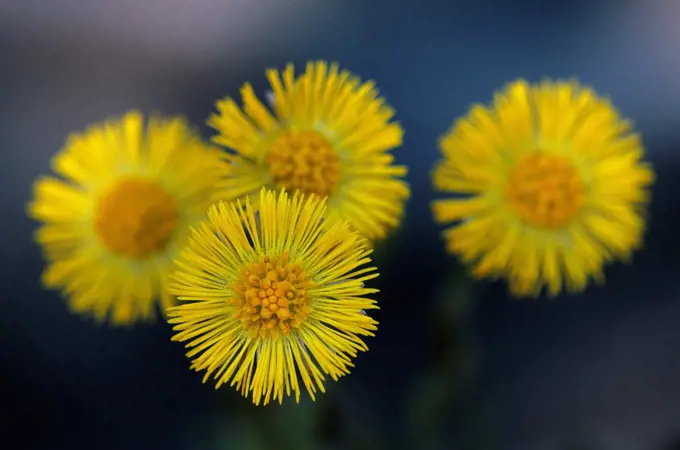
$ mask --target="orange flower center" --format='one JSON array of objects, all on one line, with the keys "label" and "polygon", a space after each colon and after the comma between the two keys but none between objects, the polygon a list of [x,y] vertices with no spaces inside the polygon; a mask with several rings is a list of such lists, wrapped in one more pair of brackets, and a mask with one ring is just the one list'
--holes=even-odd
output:
[{"label": "orange flower center", "polygon": [[278,137],[272,145],[267,155],[266,160],[275,183],[278,188],[284,188],[292,193],[296,190],[309,194],[314,194],[324,197],[333,193],[340,178],[340,162],[337,154],[325,138],[315,131],[289,131]]},{"label": "orange flower center", "polygon": [[287,334],[294,328],[299,328],[311,311],[308,290],[311,284],[300,265],[290,263],[288,253],[284,252],[279,258],[260,257],[259,261],[251,263],[242,271],[238,280],[231,285],[237,296],[231,300],[231,304],[236,306],[235,318],[239,319],[251,337],[276,337]]},{"label": "orange flower center", "polygon": [[582,179],[576,167],[568,159],[558,155],[548,154],[538,151],[521,159],[510,174],[505,193],[512,208],[524,221],[537,227],[549,229],[557,229],[569,223],[578,213],[583,203],[584,188]]},{"label": "orange flower center", "polygon": [[95,211],[94,226],[97,235],[104,246],[113,253],[123,256],[139,259],[164,249],[174,231],[178,218],[178,212],[173,198],[160,186],[156,182],[144,179],[130,178],[120,180],[101,197]]}]

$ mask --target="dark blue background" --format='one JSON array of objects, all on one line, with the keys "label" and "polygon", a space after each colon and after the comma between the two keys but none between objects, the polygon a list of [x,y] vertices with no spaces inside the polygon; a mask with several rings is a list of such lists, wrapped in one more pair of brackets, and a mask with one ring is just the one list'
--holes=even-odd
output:
[{"label": "dark blue background", "polygon": [[408,421],[409,397],[437,356],[442,325],[436,299],[445,299],[455,259],[446,255],[427,204],[433,197],[428,173],[437,156],[436,139],[473,102],[489,102],[494,91],[515,78],[576,77],[607,96],[637,124],[658,174],[646,247],[632,266],[616,265],[609,270],[606,288],[591,287],[585,294],[556,300],[519,301],[508,298],[503,285],[474,284],[474,298],[460,323],[475,375],[442,418],[441,448],[517,450],[586,449],[663,449],[680,431],[680,324],[677,197],[680,91],[680,54],[678,50],[680,3],[673,1],[490,1],[273,1],[119,2],[69,0],[51,3],[28,0],[0,6],[0,123],[2,201],[0,319],[0,430],[7,448],[85,449],[207,449],[239,447],[230,437],[239,413],[250,410],[247,402],[201,384],[199,374],[190,373],[180,345],[169,342],[167,325],[110,331],[68,314],[58,296],[40,289],[41,256],[30,235],[35,226],[23,214],[34,177],[49,171],[49,158],[59,149],[68,133],[131,108],[184,114],[201,127],[218,97],[237,94],[241,83],[250,80],[261,93],[266,89],[264,68],[315,58],[334,60],[365,78],[375,79],[406,131],[404,145],[394,153],[408,167],[413,193],[404,227],[381,259],[381,329],[352,374],[337,387],[354,399],[356,411],[367,411],[386,436],[406,448],[418,448],[417,442],[397,438]]}]

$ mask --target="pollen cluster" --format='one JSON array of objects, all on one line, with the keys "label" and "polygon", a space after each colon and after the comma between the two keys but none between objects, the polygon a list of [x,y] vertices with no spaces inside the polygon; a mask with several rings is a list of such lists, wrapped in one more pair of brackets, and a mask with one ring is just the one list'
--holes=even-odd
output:
[{"label": "pollen cluster", "polygon": [[506,196],[511,206],[520,217],[528,223],[541,228],[556,229],[566,224],[575,217],[583,203],[583,182],[577,169],[567,158],[557,155],[540,152],[535,152],[521,159],[511,172],[506,187]]},{"label": "pollen cluster", "polygon": [[311,310],[308,294],[308,290],[311,284],[302,268],[299,264],[290,264],[288,252],[284,252],[278,257],[260,257],[259,261],[251,263],[241,273],[238,281],[231,286],[237,295],[231,302],[236,308],[235,317],[240,320],[244,328],[251,337],[276,337],[287,334],[294,328],[299,328]]},{"label": "pollen cluster", "polygon": [[266,160],[273,179],[277,187],[284,188],[292,192],[299,190],[305,193],[318,195],[324,197],[333,193],[340,178],[340,162],[336,152],[324,137],[315,131],[288,131],[277,138],[272,145],[267,154]]},{"label": "pollen cluster", "polygon": [[112,253],[132,258],[142,258],[163,249],[172,235],[178,220],[178,212],[173,197],[166,192],[157,182],[139,178],[126,178],[117,182],[99,199],[95,213],[94,222],[94,229],[101,243]]}]

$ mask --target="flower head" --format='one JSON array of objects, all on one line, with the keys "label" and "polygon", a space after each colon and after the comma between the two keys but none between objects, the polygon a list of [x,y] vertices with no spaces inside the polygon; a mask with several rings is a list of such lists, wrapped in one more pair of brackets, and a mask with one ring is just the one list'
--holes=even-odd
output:
[{"label": "flower head", "polygon": [[584,290],[589,279],[603,280],[603,267],[608,262],[626,259],[641,246],[645,222],[644,214],[654,176],[651,168],[641,161],[644,152],[638,135],[633,133],[631,124],[623,119],[607,100],[575,82],[546,82],[533,86],[517,80],[496,96],[492,108],[476,105],[439,141],[444,158],[436,166],[433,176],[435,188],[459,195],[455,198],[434,201],[434,218],[441,223],[459,222],[444,232],[448,250],[474,266],[476,277],[504,277],[509,280],[512,293],[518,296],[538,295],[544,286],[552,297],[564,289],[575,292]]},{"label": "flower head", "polygon": [[207,222],[194,229],[190,243],[178,260],[171,290],[179,299],[181,304],[169,310],[169,321],[177,332],[173,340],[187,342],[193,370],[206,371],[204,382],[212,375],[217,381],[217,387],[228,382],[247,397],[250,393],[255,404],[279,400],[294,393],[298,402],[302,384],[314,400],[317,389],[324,393],[324,374],[335,380],[348,373],[357,352],[368,350],[361,336],[373,336],[377,323],[364,312],[377,307],[375,302],[364,296],[378,291],[364,287],[364,282],[377,276],[374,267],[365,267],[370,261],[364,238],[350,228],[345,220],[323,220],[326,207],[325,200],[316,196],[288,195],[283,190],[278,197],[262,189],[259,199],[259,210],[255,212],[249,199],[228,204],[220,202],[209,209]]},{"label": "flower head", "polygon": [[33,200],[29,207],[29,215],[43,223],[36,234],[37,242],[42,245],[48,264],[43,276],[45,287],[58,289],[67,294],[71,310],[77,313],[89,313],[100,322],[108,318],[113,325],[129,324],[138,320],[149,320],[155,318],[158,299],[163,309],[173,304],[174,300],[167,292],[167,277],[174,257],[188,236],[189,226],[203,219],[212,197],[212,190],[222,164],[220,151],[205,144],[192,131],[184,119],[176,118],[165,120],[151,117],[145,130],[142,114],[130,111],[120,119],[93,126],[81,134],[71,135],[64,149],[53,159],[54,171],[61,177],[43,177],[35,183]]},{"label": "flower head", "polygon": [[372,81],[364,83],[346,71],[340,71],[336,64],[328,65],[324,62],[309,62],[305,72],[296,78],[291,64],[284,71],[270,70],[266,73],[271,85],[273,114],[256,96],[250,84],[246,84],[241,91],[243,110],[229,97],[217,102],[218,113],[209,118],[208,125],[218,131],[213,141],[232,150],[226,157],[231,164],[219,186],[219,199],[229,200],[250,196],[255,203],[260,187],[284,188],[291,194],[296,191],[328,197],[329,214],[339,216],[349,221],[353,228],[371,240],[382,238],[399,224],[409,192],[408,185],[401,179],[406,173],[406,167],[393,164],[394,158],[390,151],[402,143],[402,129],[398,124],[390,121],[394,113],[380,97]]}]

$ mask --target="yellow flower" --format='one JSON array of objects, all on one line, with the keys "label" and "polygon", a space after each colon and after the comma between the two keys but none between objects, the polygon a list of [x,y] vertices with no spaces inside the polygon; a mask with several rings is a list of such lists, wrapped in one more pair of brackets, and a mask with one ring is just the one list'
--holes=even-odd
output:
[{"label": "yellow flower", "polygon": [[48,264],[43,276],[45,287],[59,289],[68,296],[70,308],[75,313],[89,313],[99,322],[108,319],[114,325],[125,325],[136,321],[155,319],[158,298],[163,309],[175,303],[167,291],[167,281],[173,258],[188,239],[190,225],[202,221],[213,194],[212,190],[222,164],[220,151],[203,143],[182,118],[165,119],[151,118],[145,131],[142,114],[130,111],[119,120],[93,126],[83,133],[70,136],[66,146],[53,160],[53,169],[62,178],[46,177],[37,181],[34,188],[35,198],[29,206],[29,215],[43,223],[36,234],[36,239],[43,247]]},{"label": "yellow flower", "polygon": [[302,384],[313,400],[317,389],[324,393],[324,374],[335,380],[348,373],[357,352],[368,350],[361,336],[373,336],[377,323],[364,312],[377,307],[375,301],[364,297],[378,291],[364,287],[364,282],[378,276],[374,267],[362,267],[371,262],[365,239],[352,229],[345,220],[324,220],[326,201],[314,195],[306,196],[297,193],[291,198],[282,190],[278,198],[273,192],[262,189],[259,198],[259,211],[255,212],[249,198],[244,205],[240,202],[213,204],[208,213],[208,221],[193,230],[191,241],[178,260],[171,288],[181,305],[169,309],[169,321],[177,332],[172,340],[186,342],[193,370],[206,370],[204,382],[213,374],[218,387],[228,382],[245,396],[251,393],[254,404],[280,401],[293,392],[298,402]]},{"label": "yellow flower", "polygon": [[626,260],[641,246],[645,222],[644,216],[654,176],[651,168],[641,161],[644,152],[638,135],[633,133],[630,122],[623,120],[608,100],[598,97],[591,89],[579,86],[576,82],[544,82],[533,87],[520,79],[496,95],[492,108],[474,105],[467,116],[457,121],[439,143],[444,157],[435,168],[432,178],[437,189],[459,195],[451,199],[435,201],[433,205],[435,220],[441,223],[459,222],[444,232],[448,250],[474,266],[476,277],[504,277],[509,280],[511,292],[518,296],[537,296],[545,286],[551,297],[565,289],[571,293],[584,290],[590,278],[602,283],[604,264],[617,260]]},{"label": "yellow flower", "polygon": [[311,61],[303,74],[295,78],[293,65],[288,65],[284,71],[269,70],[267,74],[272,90],[273,115],[258,99],[249,83],[241,89],[243,112],[230,97],[217,102],[218,113],[209,118],[208,125],[218,131],[213,141],[232,150],[226,157],[230,163],[228,172],[220,184],[219,198],[228,201],[249,195],[255,204],[260,187],[284,188],[291,194],[296,191],[328,197],[329,215],[339,215],[370,240],[380,239],[399,224],[410,189],[401,178],[407,173],[406,167],[393,164],[394,157],[389,150],[401,145],[403,132],[398,124],[390,121],[395,113],[378,94],[373,82],[364,83],[346,71],[340,71],[337,65]]}]

